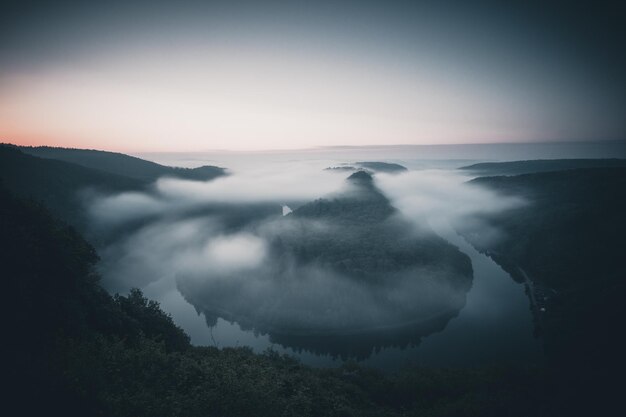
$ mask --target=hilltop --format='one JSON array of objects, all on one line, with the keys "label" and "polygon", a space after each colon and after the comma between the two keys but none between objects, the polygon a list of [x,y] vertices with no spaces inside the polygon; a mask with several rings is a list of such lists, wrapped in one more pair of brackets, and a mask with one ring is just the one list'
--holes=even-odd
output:
[{"label": "hilltop", "polygon": [[225,169],[213,166],[203,166],[196,168],[182,168],[166,166],[124,154],[106,151],[43,146],[39,147],[23,147],[19,147],[24,153],[42,158],[59,160],[114,174],[132,178],[146,182],[152,182],[163,176],[168,176],[185,179],[196,180],[209,180],[225,174]]},{"label": "hilltop", "polygon": [[56,216],[73,225],[82,229],[85,224],[85,211],[83,205],[84,198],[91,193],[109,194],[127,191],[137,191],[146,190],[159,176],[170,176],[188,179],[208,180],[225,174],[225,169],[208,166],[193,169],[168,167],[125,155],[108,152],[47,147],[27,148],[0,143],[0,179],[8,189],[20,196],[44,203]]},{"label": "hilltop", "polygon": [[338,171],[363,171],[373,173],[379,172],[392,173],[398,173],[407,171],[407,168],[399,164],[393,163],[382,162],[374,161],[368,162],[356,162],[352,164],[344,164],[339,166],[329,167],[325,170]]},{"label": "hilltop", "polygon": [[518,175],[522,174],[557,171],[576,169],[593,168],[605,168],[626,167],[626,159],[555,159],[551,160],[548,159],[544,160],[531,160],[521,161],[480,163],[461,167],[458,169],[467,171],[474,175],[481,176]]}]

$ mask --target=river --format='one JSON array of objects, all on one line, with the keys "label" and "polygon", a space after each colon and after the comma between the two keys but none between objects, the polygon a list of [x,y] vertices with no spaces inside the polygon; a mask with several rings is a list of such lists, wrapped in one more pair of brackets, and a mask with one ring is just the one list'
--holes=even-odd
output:
[{"label": "river", "polygon": [[[423,337],[415,344],[403,347],[387,347],[376,350],[360,362],[364,365],[387,370],[398,369],[408,365],[431,366],[476,366],[488,364],[526,364],[542,362],[541,340],[533,336],[533,321],[530,303],[523,285],[516,282],[489,257],[478,252],[451,228],[446,220],[430,221],[430,226],[441,236],[457,247],[471,259],[474,273],[472,286],[467,294],[465,306],[440,330]],[[203,316],[198,314],[193,306],[186,302],[177,290],[172,276],[145,285],[141,288],[147,296],[160,302],[163,308],[190,336],[193,344],[215,346],[220,348],[248,346],[258,353],[269,349],[295,356],[305,364],[316,366],[338,366],[344,360],[327,355],[320,355],[309,352],[305,349],[297,351],[273,342],[269,336],[242,329],[238,324],[219,319],[214,327],[208,327]],[[196,166],[205,163],[227,166],[235,171],[268,161],[286,163],[311,163],[320,164],[315,169],[344,161],[350,150],[308,154],[289,153],[266,155],[260,158],[256,155],[196,155],[192,158],[188,155],[140,155],[158,162],[173,165]],[[428,169],[434,167],[452,172],[453,168],[481,160],[442,159],[438,160],[409,159],[399,151],[378,159],[401,163],[413,170]],[[352,159],[377,160],[371,151]]]}]

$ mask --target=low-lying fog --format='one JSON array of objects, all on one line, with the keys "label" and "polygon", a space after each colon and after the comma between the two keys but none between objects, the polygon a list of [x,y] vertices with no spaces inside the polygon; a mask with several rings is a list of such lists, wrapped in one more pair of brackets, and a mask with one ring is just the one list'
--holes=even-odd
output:
[{"label": "low-lying fog", "polygon": [[[365,343],[375,348],[417,344],[421,337],[440,330],[465,307],[467,294],[478,279],[475,252],[468,257],[436,235],[456,225],[475,221],[479,214],[507,210],[526,202],[466,183],[470,178],[453,168],[470,163],[456,160],[427,161],[375,158],[368,159],[403,164],[409,170],[398,173],[373,172],[374,185],[397,211],[379,224],[371,220],[372,225],[386,231],[398,224],[393,238],[384,237],[385,232],[367,233],[367,219],[347,226],[345,217],[310,217],[298,215],[298,208],[319,198],[337,199],[350,198],[363,191],[346,180],[353,171],[324,169],[353,164],[361,159],[322,158],[316,153],[268,155],[238,161],[230,155],[221,160],[187,160],[186,165],[214,164],[228,168],[230,175],[205,182],[160,178],[148,191],[91,196],[86,201],[91,220],[91,232],[100,246],[102,282],[109,291],[123,293],[136,286],[149,297],[157,300],[191,336],[194,343],[224,346],[251,343],[255,348],[277,344],[322,353],[348,353],[318,346],[307,349],[307,340],[293,340],[289,338],[311,335],[317,340],[333,334],[351,334],[440,318],[437,324],[414,330],[415,338],[376,339],[376,334],[368,334]],[[435,254],[415,265],[398,259],[403,248],[387,249],[401,241]],[[388,271],[374,262],[371,273],[358,252],[380,250],[393,260]],[[474,275],[451,263],[462,263],[461,256],[474,263]],[[498,240],[498,231],[485,229],[484,237]],[[316,258],[318,252],[327,246],[332,253]],[[162,155],[167,163],[177,155]],[[449,258],[436,258],[445,252]],[[343,342],[335,338],[330,345]],[[318,246],[309,243],[317,238]],[[346,255],[336,255],[345,249]]]}]

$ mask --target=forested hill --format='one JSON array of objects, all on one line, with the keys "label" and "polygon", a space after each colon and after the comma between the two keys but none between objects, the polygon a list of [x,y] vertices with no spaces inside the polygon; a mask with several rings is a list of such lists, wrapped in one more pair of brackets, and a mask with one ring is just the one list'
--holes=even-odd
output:
[{"label": "forested hill", "polygon": [[[501,194],[521,196],[527,204],[502,213],[484,215],[480,222],[459,229],[465,237],[481,250],[487,253],[520,281],[529,281],[531,300],[550,360],[559,362],[579,380],[607,381],[608,375],[621,377],[625,364],[622,353],[626,347],[622,332],[623,322],[626,317],[626,282],[624,258],[624,240],[626,232],[626,168],[599,168],[529,174],[509,177],[488,177],[475,179],[469,183],[491,188]],[[483,230],[497,230],[500,238],[485,240]],[[604,385],[602,389],[610,390],[610,385]]]},{"label": "forested hill", "polygon": [[[98,277],[92,269],[99,258],[94,249],[73,229],[57,221],[40,204],[19,200],[0,185],[0,265],[2,269],[2,286],[6,296],[3,301],[3,328],[7,337],[3,343],[7,355],[4,370],[8,385],[3,388],[6,411],[13,415],[103,415],[104,408],[97,396],[98,385],[111,376],[108,372],[132,372],[130,368],[123,371],[97,362],[105,355],[118,355],[115,360],[124,360],[123,352],[140,356],[141,349],[151,349],[146,343],[155,343],[154,348],[167,352],[182,352],[190,347],[188,336],[153,302],[149,302],[136,290],[127,297],[112,297],[98,285]],[[116,403],[114,396],[108,398],[111,407]],[[120,388],[134,390],[123,383]]]},{"label": "forested hill", "polygon": [[[8,189],[20,196],[42,202],[58,217],[82,230],[86,220],[80,193],[86,191],[96,191],[100,193],[110,193],[126,191],[138,191],[146,188],[161,175],[198,180],[207,180],[225,174],[225,169],[208,166],[192,169],[167,167],[125,155],[107,152],[45,147],[33,148],[22,148],[12,145],[0,144],[0,179]],[[42,154],[41,157],[30,154]]]},{"label": "forested hill", "polygon": [[[601,168],[530,174],[515,176],[485,177],[472,180],[470,184],[485,186],[501,194],[521,196],[527,203],[510,211],[482,216],[484,221],[502,231],[502,237],[495,241],[480,241],[480,230],[469,236],[476,245],[496,256],[502,256],[521,267],[534,278],[553,288],[566,289],[583,282],[618,275],[623,269],[623,241],[626,231],[626,168]],[[513,270],[513,275],[520,275]]]},{"label": "forested hill", "polygon": [[146,182],[151,182],[163,176],[168,176],[193,180],[208,180],[225,174],[225,169],[213,166],[203,166],[196,168],[179,168],[166,166],[120,153],[104,151],[43,146],[41,147],[19,147],[24,153],[43,158],[59,160],[107,172],[132,178]]},{"label": "forested hill", "polygon": [[553,160],[535,160],[504,162],[482,163],[475,164],[458,168],[477,176],[521,175],[520,174],[558,171],[574,169],[597,168],[610,168],[621,167],[626,168],[626,159],[557,159]]},{"label": "forested hill", "polygon": [[357,162],[354,164],[360,167],[371,170],[377,172],[386,172],[390,173],[403,172],[407,171],[407,168],[401,165],[395,163],[375,162],[366,161],[364,162]]},{"label": "forested hill", "polygon": [[[311,231],[301,235],[282,235],[282,243],[288,245],[302,261],[326,264],[343,273],[358,276],[362,279],[379,275],[378,280],[389,281],[394,273],[404,269],[419,266],[448,271],[437,278],[464,289],[471,287],[472,275],[472,266],[468,257],[432,231],[427,225],[423,225],[417,234],[412,226],[405,218],[401,217],[388,199],[376,186],[371,175],[363,171],[357,171],[346,178],[351,187],[345,194],[319,199],[299,207],[290,215],[293,221],[303,223],[310,220],[322,221],[332,226],[327,230]],[[420,280],[420,274],[415,274],[414,280]]]},{"label": "forested hill", "polygon": [[6,145],[0,145],[0,179],[6,188],[20,196],[42,202],[57,216],[79,227],[85,212],[80,204],[78,191],[88,189],[96,189],[102,192],[115,192],[131,190],[138,190],[144,187],[144,182],[137,179],[109,173],[58,160],[40,158],[23,153],[18,147]]},{"label": "forested hill", "polygon": [[374,161],[365,161],[363,162],[357,162],[353,163],[343,164],[336,166],[326,168],[326,170],[335,171],[359,171],[363,170],[372,173],[399,173],[408,171],[407,167],[394,163],[390,163]]},{"label": "forested hill", "polygon": [[322,198],[306,204],[294,210],[293,216],[299,218],[314,218],[326,220],[331,219],[345,223],[358,223],[362,225],[367,225],[384,221],[397,211],[391,206],[390,202],[374,184],[372,176],[364,171],[358,171],[347,177],[347,183],[352,185],[352,190],[345,195],[336,196],[332,198]]}]

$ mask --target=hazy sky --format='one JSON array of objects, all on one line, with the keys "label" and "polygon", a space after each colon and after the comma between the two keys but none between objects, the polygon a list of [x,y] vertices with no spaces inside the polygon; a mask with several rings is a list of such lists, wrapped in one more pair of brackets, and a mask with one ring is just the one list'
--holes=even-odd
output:
[{"label": "hazy sky", "polygon": [[23,0],[7,3],[0,15],[0,141],[24,144],[42,144],[133,151],[185,151],[222,149],[243,150],[301,148],[332,145],[415,144],[572,140],[624,139],[626,106],[626,59],[621,39],[626,38],[625,20],[617,2],[591,2],[586,5],[522,2],[516,7],[510,2],[347,2],[179,1],[37,2]]}]

